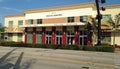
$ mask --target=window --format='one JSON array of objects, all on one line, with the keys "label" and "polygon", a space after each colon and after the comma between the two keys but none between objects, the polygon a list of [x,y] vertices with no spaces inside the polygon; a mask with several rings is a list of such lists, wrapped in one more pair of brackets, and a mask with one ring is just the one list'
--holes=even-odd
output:
[{"label": "window", "polygon": [[74,17],[68,17],[68,23],[74,22]]},{"label": "window", "polygon": [[68,31],[68,35],[74,35],[74,31],[72,30],[68,30],[67,33]]},{"label": "window", "polygon": [[37,24],[42,24],[42,19],[37,19]]},{"label": "window", "polygon": [[88,20],[87,16],[80,16],[80,22],[85,22],[85,24]]},{"label": "window", "polygon": [[105,15],[103,15],[101,21],[108,21],[110,19],[111,15],[109,14]]},{"label": "window", "polygon": [[46,35],[51,35],[52,33],[52,31],[46,31]]},{"label": "window", "polygon": [[22,41],[22,34],[18,34],[18,41]]},{"label": "window", "polygon": [[101,42],[111,42],[111,37],[109,36],[102,36],[102,38]]},{"label": "window", "polygon": [[80,33],[80,35],[84,35],[82,36],[87,35],[87,30],[81,30]]},{"label": "window", "polygon": [[13,26],[13,21],[9,21],[9,26]]},{"label": "window", "polygon": [[8,40],[12,41],[13,35],[14,34],[10,33],[8,35]]},{"label": "window", "polygon": [[102,32],[102,37],[101,42],[111,42],[111,33],[109,32]]},{"label": "window", "polygon": [[31,24],[33,24],[33,20],[31,19],[29,20],[28,21],[29,26]]},{"label": "window", "polygon": [[19,20],[18,23],[18,25],[23,25],[23,20]]},{"label": "window", "polygon": [[56,35],[62,35],[62,31],[58,30],[56,31]]},{"label": "window", "polygon": [[42,33],[42,31],[36,31],[36,33],[41,35]]}]

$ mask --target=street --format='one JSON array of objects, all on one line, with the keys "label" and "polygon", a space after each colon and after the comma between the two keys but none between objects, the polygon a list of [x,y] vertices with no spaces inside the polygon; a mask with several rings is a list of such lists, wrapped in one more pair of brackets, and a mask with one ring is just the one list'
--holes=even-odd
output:
[{"label": "street", "polygon": [[0,69],[120,69],[120,62],[119,57],[120,59],[120,53],[114,53],[98,52],[81,51],[66,50],[62,50],[58,49],[59,50],[53,49],[49,49],[33,48],[16,47],[4,47],[0,46]]}]

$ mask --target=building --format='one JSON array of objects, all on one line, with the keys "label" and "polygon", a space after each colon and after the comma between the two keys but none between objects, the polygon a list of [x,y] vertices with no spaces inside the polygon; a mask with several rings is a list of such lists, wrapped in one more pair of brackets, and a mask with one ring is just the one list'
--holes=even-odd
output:
[{"label": "building", "polygon": [[[92,25],[92,18],[95,18],[97,13],[95,3],[91,2],[91,3],[78,4],[72,5],[55,7],[47,8],[33,9],[29,10],[25,10],[23,14],[13,15],[9,15],[5,16],[5,26],[8,28],[5,33],[8,41],[14,41],[18,42],[22,41],[26,43],[30,43],[37,44],[35,43],[46,44],[78,44],[83,45],[92,44],[96,43],[96,38],[93,39],[92,34],[91,36],[85,28],[86,27],[86,23],[91,23]],[[102,31],[103,29],[102,38],[102,42],[105,43],[113,44],[113,33],[110,31],[103,31],[106,30],[111,30],[112,28],[109,22],[107,21],[112,17],[114,18],[116,14],[120,13],[120,5],[109,5],[111,6],[106,6],[106,11],[101,11],[102,16],[103,14],[102,23]],[[120,40],[120,32],[117,32],[116,40],[116,44],[120,45],[119,38]]]}]

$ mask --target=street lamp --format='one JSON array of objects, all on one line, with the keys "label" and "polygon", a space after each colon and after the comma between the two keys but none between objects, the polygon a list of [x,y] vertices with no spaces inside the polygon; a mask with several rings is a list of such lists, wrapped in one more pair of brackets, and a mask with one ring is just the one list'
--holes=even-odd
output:
[{"label": "street lamp", "polygon": [[[96,17],[98,20],[98,39],[97,44],[100,45],[101,45],[101,23],[102,15],[100,13],[99,0],[95,0],[97,12],[97,17]],[[105,3],[105,0],[101,0],[101,3]],[[102,6],[102,10],[105,10],[104,6],[103,8]]]}]

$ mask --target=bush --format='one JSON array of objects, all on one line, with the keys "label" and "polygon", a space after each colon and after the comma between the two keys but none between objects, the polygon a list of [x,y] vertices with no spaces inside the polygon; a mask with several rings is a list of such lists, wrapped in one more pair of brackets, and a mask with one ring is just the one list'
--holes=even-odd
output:
[{"label": "bush", "polygon": [[93,46],[85,46],[84,45],[83,50],[88,51],[96,51],[96,48]]},{"label": "bush", "polygon": [[115,51],[115,47],[113,46],[103,46],[102,52],[114,52]]},{"label": "bush", "polygon": [[73,50],[79,50],[92,51],[106,52],[114,52],[115,51],[115,47],[114,46],[106,45],[102,45],[96,46],[98,45],[94,46],[87,46],[73,45],[59,45],[45,44],[26,44],[22,42],[18,42],[8,41],[10,42],[6,41],[8,42],[0,42],[0,45],[3,46],[17,47],[24,47],[37,48],[42,48],[55,49],[60,49]]}]

